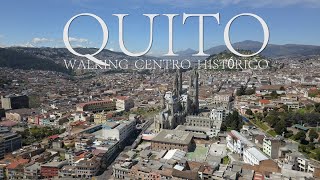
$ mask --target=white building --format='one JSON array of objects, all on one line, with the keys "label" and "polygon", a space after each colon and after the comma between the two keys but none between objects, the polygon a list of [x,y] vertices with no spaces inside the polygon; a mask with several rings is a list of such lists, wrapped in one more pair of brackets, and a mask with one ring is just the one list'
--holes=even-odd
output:
[{"label": "white building", "polygon": [[128,111],[132,108],[134,107],[134,102],[132,98],[128,96],[120,96],[116,97],[116,109],[119,110]]},{"label": "white building", "polygon": [[224,121],[226,117],[226,111],[224,109],[220,108],[216,109],[212,109],[210,115],[210,119],[221,121]]},{"label": "white building", "polygon": [[225,103],[229,103],[231,101],[232,97],[232,93],[224,92],[223,93],[219,93],[214,96],[213,101],[215,104]]},{"label": "white building", "polygon": [[234,153],[240,154],[241,157],[243,154],[244,149],[250,147],[254,147],[255,145],[254,143],[250,141],[245,137],[238,132],[234,130],[232,130],[232,131],[228,133],[226,140],[227,140],[227,148]]},{"label": "white building", "polygon": [[130,135],[135,129],[136,124],[136,120],[134,119],[127,121],[123,123],[122,123],[113,129],[110,129],[103,131],[103,137],[106,139],[110,138],[111,139],[115,139],[119,141],[120,143],[124,140],[130,136]]},{"label": "white building", "polygon": [[261,161],[270,159],[259,150],[255,147],[251,147],[246,149],[245,149],[243,153],[243,158],[244,162],[249,164],[252,165],[259,165]]}]

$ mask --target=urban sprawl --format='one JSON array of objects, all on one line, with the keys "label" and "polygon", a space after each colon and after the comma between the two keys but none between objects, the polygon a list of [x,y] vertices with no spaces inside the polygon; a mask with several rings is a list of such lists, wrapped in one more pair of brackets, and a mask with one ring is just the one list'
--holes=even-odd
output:
[{"label": "urban sprawl", "polygon": [[301,61],[298,57],[285,60],[271,60],[270,67],[262,69],[219,70],[202,68],[176,69],[161,69],[124,71],[91,71],[83,69],[77,69],[75,74],[71,75],[53,71],[13,69],[4,67],[0,67],[0,179],[131,179],[154,180],[162,179],[183,180],[214,179],[246,180],[281,179],[320,179],[320,151],[319,136],[320,108],[320,89],[319,56]]}]

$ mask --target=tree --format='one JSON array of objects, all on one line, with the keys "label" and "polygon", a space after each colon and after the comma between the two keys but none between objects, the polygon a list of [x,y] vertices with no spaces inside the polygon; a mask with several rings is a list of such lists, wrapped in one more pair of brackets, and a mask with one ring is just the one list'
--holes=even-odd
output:
[{"label": "tree", "polygon": [[236,94],[237,96],[241,96],[246,94],[246,89],[242,84],[240,88],[240,89],[237,90]]},{"label": "tree", "polygon": [[313,106],[315,106],[315,110],[316,112],[320,112],[320,103],[317,103]]},{"label": "tree", "polygon": [[315,153],[314,158],[315,159],[319,161],[320,159],[320,149],[315,149]]},{"label": "tree", "polygon": [[245,113],[247,115],[252,116],[253,114],[252,110],[251,109],[247,109]]},{"label": "tree", "polygon": [[277,92],[276,91],[272,91],[270,95],[271,95],[272,98],[277,98],[278,96]]},{"label": "tree", "polygon": [[255,88],[256,87],[245,90],[245,94],[248,95],[250,95],[255,94],[256,90]]},{"label": "tree", "polygon": [[309,134],[309,136],[310,142],[314,142],[314,140],[319,138],[319,134],[317,133],[315,129],[310,129]]},{"label": "tree", "polygon": [[276,125],[280,120],[279,116],[277,115],[279,114],[276,114],[270,113],[265,119],[268,124],[272,127],[275,127]]},{"label": "tree", "polygon": [[303,131],[299,131],[298,133],[294,135],[294,139],[296,140],[300,140],[301,142],[305,140],[306,136],[306,133]]},{"label": "tree", "polygon": [[275,128],[274,129],[276,133],[280,135],[284,132],[286,132],[286,124],[284,120],[281,120],[277,122]]},{"label": "tree", "polygon": [[226,118],[224,126],[225,124],[225,126],[230,128],[231,129],[239,131],[242,127],[242,118],[239,114],[238,111],[234,111],[233,113],[229,113],[227,117]]}]

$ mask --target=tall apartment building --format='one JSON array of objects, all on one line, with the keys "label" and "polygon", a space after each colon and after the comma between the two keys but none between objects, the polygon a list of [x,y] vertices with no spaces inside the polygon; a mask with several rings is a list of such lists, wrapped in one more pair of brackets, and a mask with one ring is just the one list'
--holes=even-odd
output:
[{"label": "tall apartment building", "polygon": [[3,159],[4,159],[5,151],[5,141],[1,136],[0,139],[0,160]]},{"label": "tall apartment building", "polygon": [[264,138],[263,143],[263,152],[271,158],[273,159],[277,159],[279,156],[279,151],[281,144],[281,140],[277,138]]},{"label": "tall apartment building", "polygon": [[15,109],[29,108],[29,100],[28,96],[24,95],[10,95],[6,96],[2,96],[1,99],[2,108],[6,110]]},{"label": "tall apartment building", "polygon": [[1,144],[2,145],[3,145],[5,153],[7,153],[12,152],[21,148],[22,146],[22,142],[21,135],[20,135],[16,133],[10,132],[8,133],[0,134],[0,139],[2,138],[3,140]]},{"label": "tall apartment building", "polygon": [[[0,119],[3,117],[5,117],[5,110],[2,108],[0,108]],[[1,105],[0,107],[2,107]]]},{"label": "tall apartment building", "polygon": [[238,132],[234,130],[232,130],[232,131],[228,133],[226,140],[227,140],[227,148],[233,152],[239,154],[241,155],[239,156],[243,156],[243,153],[245,149],[250,147],[254,147],[255,145],[254,143],[248,140],[248,139]]}]

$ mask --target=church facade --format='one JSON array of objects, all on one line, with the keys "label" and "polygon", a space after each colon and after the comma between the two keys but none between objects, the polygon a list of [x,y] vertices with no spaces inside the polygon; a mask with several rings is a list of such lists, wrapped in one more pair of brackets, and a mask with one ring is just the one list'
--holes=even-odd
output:
[{"label": "church facade", "polygon": [[182,72],[179,68],[174,76],[173,91],[171,92],[166,92],[163,96],[161,101],[162,109],[160,113],[155,117],[155,131],[159,133],[161,129],[173,129],[179,125],[184,124],[186,120],[186,116],[191,115],[197,115],[199,112],[199,75],[196,70],[192,70],[189,79],[189,85],[187,91],[182,88],[183,79],[182,81]]}]

